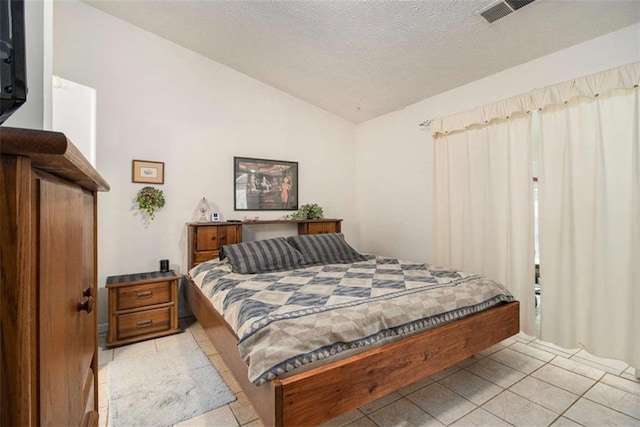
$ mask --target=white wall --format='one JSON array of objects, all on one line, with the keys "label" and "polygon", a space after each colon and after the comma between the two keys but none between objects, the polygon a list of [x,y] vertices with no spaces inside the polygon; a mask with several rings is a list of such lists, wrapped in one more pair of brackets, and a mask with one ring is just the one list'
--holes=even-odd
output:
[{"label": "white wall", "polygon": [[[201,197],[207,197],[213,210],[222,213],[224,218],[241,218],[246,215],[275,218],[286,212],[245,213],[233,211],[232,156],[243,156],[298,161],[300,165],[300,202],[317,202],[324,206],[326,216],[345,218],[343,229],[349,241],[362,251],[414,260],[432,261],[432,178],[433,164],[431,135],[417,125],[424,120],[448,115],[554,83],[640,60],[640,25],[636,25],[497,74],[444,93],[357,126],[212,61],[76,1],[55,2],[54,13],[54,74],[97,89],[97,168],[113,189],[99,196],[99,286],[110,275],[156,270],[159,259],[170,258],[172,267],[182,273],[186,272],[186,222],[197,218],[196,206]],[[135,194],[143,185],[131,183],[131,159],[165,161],[166,171],[164,190],[168,204],[147,227],[132,207]],[[268,232],[248,227],[245,235],[250,239],[295,232],[294,228],[279,226]],[[102,290],[98,322],[106,322],[106,294]]]},{"label": "white wall", "polygon": [[54,75],[52,84],[53,88],[52,99],[52,119],[51,130],[62,132],[69,138],[89,162],[96,168],[96,93],[95,89],[59,77]]},{"label": "white wall", "polygon": [[[54,74],[97,89],[97,169],[111,186],[111,191],[99,195],[99,286],[103,287],[106,276],[156,270],[160,259],[169,259],[172,269],[186,273],[186,223],[197,218],[196,206],[202,197],[206,197],[214,211],[221,212],[226,219],[258,215],[262,218],[276,218],[287,212],[233,212],[233,156],[299,161],[300,202],[319,202],[324,208],[326,216],[344,218],[343,230],[350,241],[357,245],[355,221],[355,125],[201,56],[76,1],[65,1],[54,4]],[[145,185],[131,183],[131,163],[133,159],[165,161],[165,184],[159,187],[164,191],[167,205],[147,227],[132,206],[135,193]],[[102,288],[100,295],[99,324],[106,321],[106,294]],[[295,227],[284,231],[295,234]]]},{"label": "white wall", "polygon": [[397,111],[361,124],[357,129],[357,224],[359,231],[359,250],[398,257],[405,259],[434,262],[433,240],[433,140],[428,130],[417,125],[423,121],[456,113],[545,86],[640,60],[640,23],[590,41],[538,59],[430,98]]}]

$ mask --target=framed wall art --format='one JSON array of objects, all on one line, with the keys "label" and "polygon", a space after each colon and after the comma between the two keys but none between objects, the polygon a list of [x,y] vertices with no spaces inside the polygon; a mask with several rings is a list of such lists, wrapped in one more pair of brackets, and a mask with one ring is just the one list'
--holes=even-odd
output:
[{"label": "framed wall art", "polygon": [[298,163],[289,161],[273,160],[239,157],[234,157],[234,210],[239,211],[284,210],[298,210]]},{"label": "framed wall art", "polygon": [[132,160],[132,182],[139,183],[164,184],[164,162],[159,162],[143,160]]}]

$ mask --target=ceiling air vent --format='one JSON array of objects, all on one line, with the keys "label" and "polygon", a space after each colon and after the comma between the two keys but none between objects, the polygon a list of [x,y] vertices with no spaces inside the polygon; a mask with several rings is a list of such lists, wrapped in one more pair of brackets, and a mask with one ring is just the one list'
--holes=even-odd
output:
[{"label": "ceiling air vent", "polygon": [[531,3],[536,0],[505,0],[490,4],[490,5],[477,12],[491,24],[498,20]]},{"label": "ceiling air vent", "polygon": [[506,2],[514,11],[519,9],[531,3],[536,0],[505,0],[505,4]]}]

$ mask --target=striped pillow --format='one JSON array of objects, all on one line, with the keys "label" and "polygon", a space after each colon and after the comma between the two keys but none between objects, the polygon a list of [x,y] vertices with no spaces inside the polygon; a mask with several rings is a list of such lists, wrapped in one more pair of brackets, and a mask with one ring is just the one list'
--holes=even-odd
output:
[{"label": "striped pillow", "polygon": [[302,235],[288,237],[287,239],[292,246],[299,250],[308,261],[313,264],[350,263],[367,260],[367,257],[359,253],[347,243],[342,233],[330,233],[326,234]]},{"label": "striped pillow", "polygon": [[302,254],[288,243],[284,237],[279,238],[251,241],[222,246],[220,253],[220,259],[228,258],[232,266],[232,271],[236,273],[245,274],[260,273],[269,271],[286,270],[295,269],[308,263]]}]

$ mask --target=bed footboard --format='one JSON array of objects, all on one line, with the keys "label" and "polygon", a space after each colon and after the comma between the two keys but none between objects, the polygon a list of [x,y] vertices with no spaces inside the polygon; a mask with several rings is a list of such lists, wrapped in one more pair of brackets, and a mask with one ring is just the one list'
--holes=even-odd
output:
[{"label": "bed footboard", "polygon": [[386,345],[282,379],[258,387],[248,380],[248,366],[243,362],[237,349],[238,338],[191,279],[186,277],[186,296],[187,304],[219,351],[222,358],[249,399],[264,424],[268,426],[279,426],[316,425],[368,403],[466,359],[474,354],[519,332],[519,302],[508,303]]},{"label": "bed footboard", "polygon": [[317,424],[363,405],[464,360],[476,353],[519,332],[519,302],[514,302],[497,307],[402,340],[348,358],[328,365],[281,380],[282,387],[283,425]]}]

